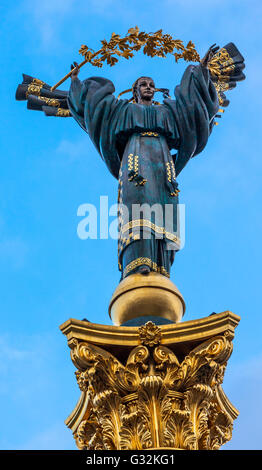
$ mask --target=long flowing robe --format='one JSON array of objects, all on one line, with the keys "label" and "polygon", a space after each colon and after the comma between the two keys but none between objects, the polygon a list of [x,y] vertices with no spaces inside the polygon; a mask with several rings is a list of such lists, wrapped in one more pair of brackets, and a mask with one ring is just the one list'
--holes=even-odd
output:
[{"label": "long flowing robe", "polygon": [[[118,253],[119,267],[124,277],[134,272],[142,265],[147,265],[153,270],[168,276],[174,257],[174,251],[179,250],[178,217],[177,213],[178,195],[176,178],[189,160],[203,150],[214,125],[214,118],[219,108],[217,93],[209,75],[209,71],[201,65],[189,65],[186,70],[179,85],[175,89],[175,99],[164,99],[163,104],[149,106],[116,99],[114,95],[115,88],[110,80],[99,77],[92,77],[81,82],[78,78],[72,81],[69,93],[68,104],[71,113],[78,123],[88,134],[110,171],[119,181],[118,199],[119,205],[119,236]],[[178,152],[174,155],[170,154],[172,149]],[[168,243],[169,251],[165,248]]]}]

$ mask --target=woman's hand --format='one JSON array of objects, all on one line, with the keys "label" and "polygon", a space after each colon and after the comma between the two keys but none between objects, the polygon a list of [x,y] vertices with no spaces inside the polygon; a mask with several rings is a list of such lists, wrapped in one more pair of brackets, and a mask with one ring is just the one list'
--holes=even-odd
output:
[{"label": "woman's hand", "polygon": [[79,71],[79,67],[77,63],[78,62],[73,62],[73,64],[71,66],[71,70],[76,69],[72,72],[71,77],[72,81],[73,80],[77,78],[78,76]]},{"label": "woman's hand", "polygon": [[204,67],[207,67],[209,62],[211,61],[213,57],[220,48],[219,46],[216,46],[216,44],[213,44],[208,50],[205,55],[200,62]]}]

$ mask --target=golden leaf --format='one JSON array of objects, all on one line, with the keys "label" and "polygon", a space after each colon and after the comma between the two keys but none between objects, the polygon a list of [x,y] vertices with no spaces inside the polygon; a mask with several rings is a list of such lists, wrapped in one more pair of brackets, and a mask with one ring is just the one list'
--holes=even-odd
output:
[{"label": "golden leaf", "polygon": [[[79,53],[85,57],[86,61],[92,64],[93,66],[102,67],[102,62],[106,62],[111,66],[115,65],[119,60],[113,55],[127,59],[134,57],[133,51],[138,51],[143,47],[143,53],[150,57],[165,57],[169,53],[174,55],[176,62],[182,58],[187,61],[199,62],[200,58],[192,41],[189,41],[186,47],[184,46],[182,41],[178,39],[173,39],[170,34],[163,34],[163,30],[161,29],[153,33],[147,33],[139,30],[138,25],[133,28],[130,28],[126,36],[121,38],[120,35],[114,32],[113,32],[108,43],[105,39],[100,41],[102,45],[101,49],[96,52],[84,45],[81,46]],[[184,51],[179,53],[173,51],[176,49],[178,51]]]}]

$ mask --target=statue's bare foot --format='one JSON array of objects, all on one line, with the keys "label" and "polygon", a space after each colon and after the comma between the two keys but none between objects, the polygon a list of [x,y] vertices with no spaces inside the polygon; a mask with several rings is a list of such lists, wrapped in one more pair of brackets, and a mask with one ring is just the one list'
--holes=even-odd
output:
[{"label": "statue's bare foot", "polygon": [[144,265],[145,266],[141,266],[138,268],[138,272],[142,274],[146,275],[150,273],[150,268],[148,266]]}]

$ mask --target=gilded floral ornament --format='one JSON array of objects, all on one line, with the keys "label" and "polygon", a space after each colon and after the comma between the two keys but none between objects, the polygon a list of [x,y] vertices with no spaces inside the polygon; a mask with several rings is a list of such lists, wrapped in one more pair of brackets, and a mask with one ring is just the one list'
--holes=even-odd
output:
[{"label": "gilded floral ornament", "polygon": [[141,343],[143,344],[151,347],[161,342],[161,329],[155,325],[151,320],[144,325],[139,328],[139,335]]}]

